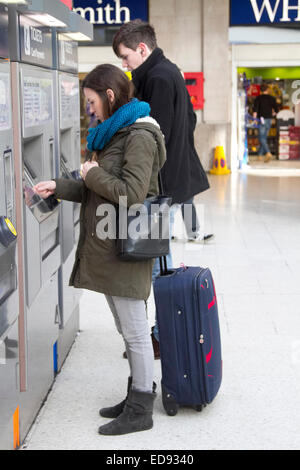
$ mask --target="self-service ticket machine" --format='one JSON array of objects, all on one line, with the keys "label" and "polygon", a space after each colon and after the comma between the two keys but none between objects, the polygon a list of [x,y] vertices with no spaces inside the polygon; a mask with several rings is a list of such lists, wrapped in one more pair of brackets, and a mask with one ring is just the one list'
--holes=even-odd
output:
[{"label": "self-service ticket machine", "polygon": [[16,247],[17,241],[16,224],[13,146],[12,116],[10,67],[8,45],[8,8],[0,4],[0,450],[10,450],[18,445],[18,419],[17,419],[19,399],[19,355],[18,322],[19,311],[17,265],[17,251]]},{"label": "self-service ticket machine", "polygon": [[[52,197],[47,200],[43,200],[33,192],[32,187],[41,180],[48,180],[55,177],[55,118],[54,83],[52,67],[52,31],[50,25],[45,26],[41,18],[34,15],[29,6],[27,11],[25,7],[9,7],[10,27],[11,68],[15,110],[19,111],[19,127],[16,123],[14,128],[16,135],[15,163],[20,179],[16,185],[17,197],[23,201],[22,221],[18,225],[22,226],[23,274],[25,281],[25,291],[23,301],[24,309],[22,313],[24,317],[26,340],[25,359],[20,363],[21,379],[20,417],[21,425],[21,440],[25,437],[54,380],[56,356],[56,345],[59,333],[60,315],[58,273],[61,263],[61,246],[59,232],[60,207],[58,202]],[[55,8],[59,19],[70,11],[61,2],[52,0],[49,5]]]},{"label": "self-service ticket machine", "polygon": [[[80,166],[81,162],[80,149],[80,107],[78,65],[78,49],[77,42],[72,41],[64,35],[57,32],[56,37],[53,35],[54,42],[53,47],[55,93],[57,102],[56,109],[56,150],[57,176],[70,179],[80,180]],[[71,274],[75,258],[76,247],[79,236],[79,226],[80,208],[79,204],[66,201],[62,201],[61,206],[60,231],[62,255],[62,262],[59,274],[60,326],[59,338],[57,345],[57,368],[60,369],[74,341],[79,328],[79,301],[81,292],[68,286],[69,279]]]}]

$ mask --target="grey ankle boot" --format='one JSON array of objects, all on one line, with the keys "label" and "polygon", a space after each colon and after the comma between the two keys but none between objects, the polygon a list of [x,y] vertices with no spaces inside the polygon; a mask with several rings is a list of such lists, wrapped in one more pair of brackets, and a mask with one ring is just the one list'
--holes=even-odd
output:
[{"label": "grey ankle boot", "polygon": [[[126,401],[128,397],[129,390],[131,389],[132,381],[132,377],[129,377],[128,379],[127,394],[125,399],[120,403],[114,406],[100,409],[99,413],[101,417],[108,418],[117,418],[123,411]],[[153,382],[153,394],[156,390],[157,386],[155,382]]]},{"label": "grey ankle boot", "polygon": [[130,388],[131,390],[132,381],[132,377],[128,377],[127,393],[126,398],[120,403],[114,406],[100,409],[99,413],[101,417],[108,418],[117,418],[122,412],[124,408],[128,395]]},{"label": "grey ankle boot", "polygon": [[130,389],[127,400],[122,413],[115,419],[109,423],[99,428],[99,434],[108,435],[121,435],[141,431],[148,430],[153,427],[153,422],[152,418],[153,412],[154,401],[156,397],[156,393],[147,393]]}]

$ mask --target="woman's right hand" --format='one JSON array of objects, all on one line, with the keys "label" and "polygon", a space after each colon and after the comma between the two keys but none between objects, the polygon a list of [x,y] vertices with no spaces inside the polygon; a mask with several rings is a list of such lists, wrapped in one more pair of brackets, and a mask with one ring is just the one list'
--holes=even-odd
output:
[{"label": "woman's right hand", "polygon": [[43,181],[39,183],[32,188],[34,192],[40,196],[41,198],[45,199],[54,194],[56,187],[56,182],[52,180],[50,181]]}]

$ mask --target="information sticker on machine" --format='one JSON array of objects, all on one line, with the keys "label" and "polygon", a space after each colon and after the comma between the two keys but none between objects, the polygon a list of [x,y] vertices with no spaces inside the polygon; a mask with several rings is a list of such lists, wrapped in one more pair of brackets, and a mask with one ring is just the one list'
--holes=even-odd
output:
[{"label": "information sticker on machine", "polygon": [[25,76],[24,79],[24,122],[26,128],[44,124],[44,123],[52,120],[53,113],[52,106],[52,99],[53,93],[52,80],[44,78],[30,77]]},{"label": "information sticker on machine", "polygon": [[10,79],[8,73],[0,73],[0,130],[7,130],[11,128],[11,122],[10,101]]},{"label": "information sticker on machine", "polygon": [[0,340],[0,366],[2,365],[6,365],[6,350],[4,342]]},{"label": "information sticker on machine", "polygon": [[64,74],[59,76],[60,92],[60,110],[62,122],[63,126],[68,125],[68,123],[78,116],[80,115],[79,100],[79,94],[78,79],[69,75]]}]

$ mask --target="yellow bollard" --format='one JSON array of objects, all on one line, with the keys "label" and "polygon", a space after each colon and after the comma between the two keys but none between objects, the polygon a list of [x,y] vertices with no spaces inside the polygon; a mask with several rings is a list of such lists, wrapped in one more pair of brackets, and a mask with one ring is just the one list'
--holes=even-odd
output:
[{"label": "yellow bollard", "polygon": [[226,158],[224,150],[225,149],[221,146],[217,146],[215,150],[214,160],[213,164],[213,168],[210,171],[211,174],[220,175],[228,174],[231,172],[227,167]]}]

